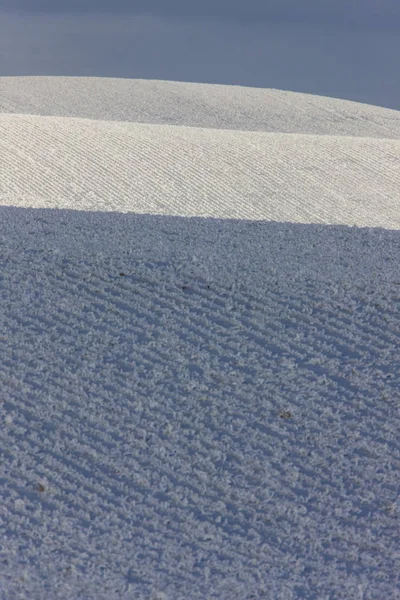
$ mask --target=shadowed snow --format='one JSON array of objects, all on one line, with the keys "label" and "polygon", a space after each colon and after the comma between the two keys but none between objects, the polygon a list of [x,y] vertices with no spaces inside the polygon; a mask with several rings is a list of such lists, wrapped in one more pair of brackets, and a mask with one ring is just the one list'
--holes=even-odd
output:
[{"label": "shadowed snow", "polygon": [[398,500],[400,329],[400,117],[396,111],[331,99],[277,91],[150,81],[76,78],[4,78],[0,87],[0,599],[218,599],[319,600],[326,597],[350,600],[396,598],[399,590],[399,504]]}]

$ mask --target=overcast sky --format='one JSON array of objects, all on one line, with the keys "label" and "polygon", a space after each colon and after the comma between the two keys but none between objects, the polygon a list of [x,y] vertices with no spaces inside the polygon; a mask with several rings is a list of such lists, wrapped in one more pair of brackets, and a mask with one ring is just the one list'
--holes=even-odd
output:
[{"label": "overcast sky", "polygon": [[227,17],[232,16],[239,18],[246,15],[261,16],[267,18],[274,15],[279,15],[290,20],[291,16],[307,15],[308,18],[313,17],[320,18],[325,16],[329,18],[333,15],[340,15],[343,19],[356,17],[364,21],[369,17],[380,18],[390,18],[390,25],[393,25],[392,17],[400,15],[400,4],[398,0],[198,0],[51,0],[0,0],[0,8],[11,10],[20,10],[34,12],[124,12],[134,14],[146,12],[158,15],[202,15]]},{"label": "overcast sky", "polygon": [[76,75],[133,77],[234,84],[285,89],[340,97],[400,109],[400,0],[228,0],[55,0],[0,0],[0,75]]}]

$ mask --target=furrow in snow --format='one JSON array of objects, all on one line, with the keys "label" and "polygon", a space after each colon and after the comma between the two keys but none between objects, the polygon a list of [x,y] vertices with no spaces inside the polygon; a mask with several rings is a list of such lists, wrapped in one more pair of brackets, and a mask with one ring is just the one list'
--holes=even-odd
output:
[{"label": "furrow in snow", "polygon": [[95,209],[143,213],[195,215],[277,221],[337,223],[398,228],[399,166],[395,152],[400,152],[399,141],[385,140],[217,131],[189,128],[112,123],[8,115],[2,118],[3,136],[1,157],[4,173],[1,194],[2,202],[26,206],[32,203],[60,208]]}]

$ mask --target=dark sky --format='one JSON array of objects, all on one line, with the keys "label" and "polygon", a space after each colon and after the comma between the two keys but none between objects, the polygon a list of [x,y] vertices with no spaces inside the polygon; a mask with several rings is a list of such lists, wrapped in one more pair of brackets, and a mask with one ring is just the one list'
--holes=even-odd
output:
[{"label": "dark sky", "polygon": [[36,13],[45,12],[54,13],[58,12],[77,13],[89,12],[94,13],[121,13],[136,14],[145,13],[163,16],[195,16],[216,17],[230,19],[255,19],[268,20],[272,19],[289,20],[328,21],[343,22],[378,23],[392,27],[400,26],[400,0],[198,0],[50,0],[0,0],[0,10],[32,12]]},{"label": "dark sky", "polygon": [[202,82],[276,88],[336,97],[400,109],[400,0],[239,0],[87,0],[0,0],[0,75],[40,75],[105,76]]}]

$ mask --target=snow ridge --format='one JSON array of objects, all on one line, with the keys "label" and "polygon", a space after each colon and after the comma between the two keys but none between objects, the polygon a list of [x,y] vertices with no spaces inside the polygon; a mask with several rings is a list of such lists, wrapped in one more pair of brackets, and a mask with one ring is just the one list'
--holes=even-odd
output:
[{"label": "snow ridge", "polygon": [[398,473],[399,467],[400,279],[399,114],[393,111],[300,94],[220,86],[79,78],[0,78],[0,437],[0,600],[138,599],[149,600],[250,600],[391,599],[400,598]]}]

